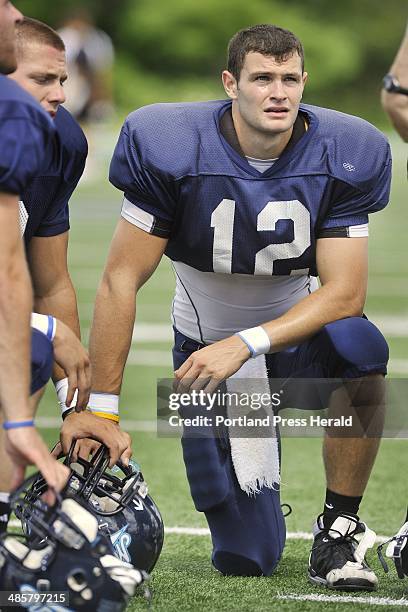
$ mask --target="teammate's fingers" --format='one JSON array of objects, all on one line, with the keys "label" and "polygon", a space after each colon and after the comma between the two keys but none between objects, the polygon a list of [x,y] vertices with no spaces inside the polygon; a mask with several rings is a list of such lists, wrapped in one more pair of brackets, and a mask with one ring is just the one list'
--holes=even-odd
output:
[{"label": "teammate's fingers", "polygon": [[[78,440],[76,441],[71,453],[71,459],[74,464],[77,461],[78,457],[78,448],[80,443]],[[71,446],[70,447],[71,449]]]},{"label": "teammate's fingers", "polygon": [[16,464],[13,468],[11,476],[11,488],[14,489],[19,486],[23,482],[25,474],[25,466]]},{"label": "teammate's fingers", "polygon": [[80,458],[87,460],[89,459],[90,455],[93,451],[94,445],[89,441],[85,439],[78,441],[76,447],[78,449],[77,456]]},{"label": "teammate's fingers", "polygon": [[174,373],[174,374],[177,379],[181,379],[187,372],[190,368],[192,366],[193,362],[192,356],[190,356]]},{"label": "teammate's fingers", "polygon": [[37,466],[42,474],[49,487],[48,491],[45,494],[44,498],[50,506],[55,503],[55,495],[54,491],[60,492],[66,484],[70,473],[68,467],[58,462],[49,455],[46,457],[42,458],[37,461]]},{"label": "teammate's fingers", "polygon": [[77,388],[77,372],[75,368],[68,372],[66,372],[68,380],[68,387],[66,401],[66,405],[69,406],[72,402],[73,401],[75,392]]},{"label": "teammate's fingers", "polygon": [[185,393],[189,392],[192,385],[200,375],[200,369],[197,367],[192,365],[186,373],[181,379],[175,379],[175,383],[173,387],[174,392],[179,393]]},{"label": "teammate's fingers", "polygon": [[109,466],[110,468],[114,466],[118,461],[121,453],[118,445],[115,441],[114,443],[110,443],[108,447],[110,457],[110,461]]},{"label": "teammate's fingers", "polygon": [[56,459],[58,459],[60,456],[62,452],[62,447],[60,442],[58,442],[51,452],[51,456],[52,456]]},{"label": "teammate's fingers", "polygon": [[[62,449],[63,454],[66,455],[68,454],[73,440],[73,435],[61,430],[60,435],[60,442]],[[74,451],[75,453],[75,448]]]},{"label": "teammate's fingers", "polygon": [[210,378],[210,379],[207,385],[205,386],[204,391],[205,393],[210,394],[214,393],[217,389],[221,383],[222,381],[218,379]]},{"label": "teammate's fingers", "polygon": [[131,447],[128,447],[122,454],[120,458],[120,459],[125,466],[128,466],[129,464],[130,459],[133,453]]},{"label": "teammate's fingers", "polygon": [[48,506],[52,506],[55,504],[56,498],[54,491],[51,489],[47,489],[41,497],[41,498]]},{"label": "teammate's fingers", "polygon": [[85,409],[88,404],[91,387],[90,384],[90,376],[89,378],[83,368],[78,370],[77,385],[78,390],[77,403],[77,407],[82,410]]},{"label": "teammate's fingers", "polygon": [[198,390],[204,389],[211,379],[209,376],[205,377],[200,376],[191,384],[190,389],[190,391],[200,391]]}]

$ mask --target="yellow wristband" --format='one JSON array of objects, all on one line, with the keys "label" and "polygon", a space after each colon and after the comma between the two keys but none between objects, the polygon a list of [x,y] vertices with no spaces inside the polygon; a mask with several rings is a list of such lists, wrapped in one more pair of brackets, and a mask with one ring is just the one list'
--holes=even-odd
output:
[{"label": "yellow wristband", "polygon": [[91,410],[91,413],[97,416],[105,419],[115,421],[113,422],[119,423],[119,415],[116,415],[108,413]]},{"label": "yellow wristband", "polygon": [[119,395],[117,395],[99,392],[92,392],[89,399],[88,406],[92,413],[98,416],[118,423],[119,421]]}]

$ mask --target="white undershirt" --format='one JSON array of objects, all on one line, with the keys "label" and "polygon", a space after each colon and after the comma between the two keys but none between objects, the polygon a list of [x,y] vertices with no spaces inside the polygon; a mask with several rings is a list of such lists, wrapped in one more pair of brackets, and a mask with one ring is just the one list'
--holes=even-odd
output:
[{"label": "white undershirt", "polygon": [[263,173],[267,170],[276,162],[278,158],[268,159],[262,159],[254,158],[249,156],[245,156],[249,164],[250,165],[258,170],[259,172]]},{"label": "white undershirt", "polygon": [[278,276],[266,276],[243,274],[222,274],[200,271],[182,262],[172,262],[176,275],[176,290],[173,302],[172,318],[174,326],[187,337],[210,344],[227,337],[241,330],[260,325],[281,316],[302,299],[318,288],[317,279],[308,275]]}]

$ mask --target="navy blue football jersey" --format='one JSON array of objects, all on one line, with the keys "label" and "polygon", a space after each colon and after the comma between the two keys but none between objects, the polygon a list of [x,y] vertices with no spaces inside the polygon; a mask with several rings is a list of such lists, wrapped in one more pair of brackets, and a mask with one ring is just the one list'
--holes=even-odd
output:
[{"label": "navy blue football jersey", "polygon": [[57,235],[69,230],[69,200],[84,170],[88,149],[85,135],[77,122],[66,109],[60,107],[54,120],[57,131],[58,148],[51,163],[45,172],[41,172],[31,180],[21,195],[20,216],[23,214],[25,221],[23,226],[25,243],[28,244],[33,236],[47,237]]},{"label": "navy blue football jersey", "polygon": [[16,194],[22,193],[30,179],[44,170],[51,162],[55,153],[55,129],[51,119],[40,106],[36,100],[12,80],[0,74],[0,142],[1,146],[0,165],[0,191]]},{"label": "navy blue football jersey", "polygon": [[234,273],[263,275],[316,274],[316,241],[319,237],[367,235],[368,215],[385,207],[389,196],[391,167],[390,147],[384,135],[364,120],[335,111],[303,104],[299,111],[308,123],[308,129],[298,142],[285,150],[277,161],[264,173],[260,172],[228,144],[220,131],[220,118],[231,106],[231,100],[200,103],[158,104],[144,107],[130,114],[123,125],[110,167],[110,181],[124,193],[122,216],[149,233],[168,238],[166,253],[172,260],[182,262],[199,270],[229,274]]}]

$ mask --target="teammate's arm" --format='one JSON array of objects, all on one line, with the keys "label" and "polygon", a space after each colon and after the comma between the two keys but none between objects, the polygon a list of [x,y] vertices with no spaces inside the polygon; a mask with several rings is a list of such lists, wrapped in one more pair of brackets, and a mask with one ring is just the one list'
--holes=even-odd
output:
[{"label": "teammate's arm", "polygon": [[[400,93],[391,93],[383,89],[381,95],[381,101],[384,109],[389,116],[395,128],[405,142],[408,142],[408,96]],[[389,71],[393,76],[397,78],[401,86],[408,90],[408,23],[407,25],[405,35],[394,61]]]},{"label": "teammate's arm", "polygon": [[[76,295],[67,266],[68,231],[58,235],[44,237],[34,236],[30,241],[27,252],[34,293],[34,311],[43,314],[51,314],[66,324],[80,340],[80,327],[77,304]],[[53,374],[54,381],[64,377],[64,373],[57,365]]]},{"label": "teammate's arm", "polygon": [[[29,421],[33,419],[37,402],[29,401],[30,367],[30,318],[32,306],[32,290],[18,220],[18,196],[0,191],[0,230],[1,238],[0,261],[0,395],[1,411],[6,421]],[[52,459],[46,446],[34,427],[24,427],[6,430],[6,447],[13,464],[12,487],[18,486],[23,480],[26,465],[33,463],[41,470],[49,485],[59,490],[64,484],[68,473],[65,466],[60,465]]]},{"label": "teammate's arm", "polygon": [[2,408],[7,420],[20,420],[31,419],[33,415],[28,401],[29,395],[30,371],[30,319],[32,304],[32,295],[31,284],[25,257],[18,221],[18,196],[0,191],[0,226],[1,238],[0,261],[0,399]]},{"label": "teammate's arm", "polygon": [[[326,324],[343,318],[362,315],[366,296],[368,271],[368,238],[326,238],[318,240],[316,257],[318,271],[322,286],[290,309],[283,316],[262,325],[270,340],[271,352],[278,352],[293,345],[297,345],[315,334]],[[248,347],[239,336],[235,335],[215,343],[192,354],[175,373],[178,384],[177,391],[205,388],[211,392],[223,380],[235,373],[250,356]]]},{"label": "teammate's arm", "polygon": [[[150,235],[121,218],[115,231],[103,276],[98,289],[90,340],[90,354],[92,369],[92,388],[94,392],[119,395],[121,388],[124,368],[131,343],[135,316],[137,291],[148,279],[157,267],[166,246],[167,240]],[[87,413],[71,413],[65,420],[61,430],[61,444],[64,451],[68,451],[72,437],[97,439],[108,446],[112,465],[120,456],[126,463],[131,455],[131,437],[112,422]],[[86,456],[95,449],[94,444],[87,440],[79,440],[75,451],[81,456]]]},{"label": "teammate's arm", "polygon": [[28,257],[34,292],[34,311],[39,313],[52,315],[58,319],[55,338],[53,342],[55,362],[53,377],[55,382],[67,377],[68,383],[67,404],[71,403],[75,390],[78,389],[77,408],[85,408],[89,399],[90,385],[90,372],[89,359],[86,351],[80,343],[80,328],[75,291],[68,271],[67,262],[68,231],[59,235],[46,237],[33,237],[28,248]]},{"label": "teammate's arm", "polygon": [[160,261],[167,243],[166,239],[149,234],[121,218],[118,223],[111,245],[105,269],[97,293],[90,343],[90,355],[93,374],[92,387],[93,391],[114,394],[120,393],[125,364],[131,344],[135,315],[137,292],[153,273]]}]

